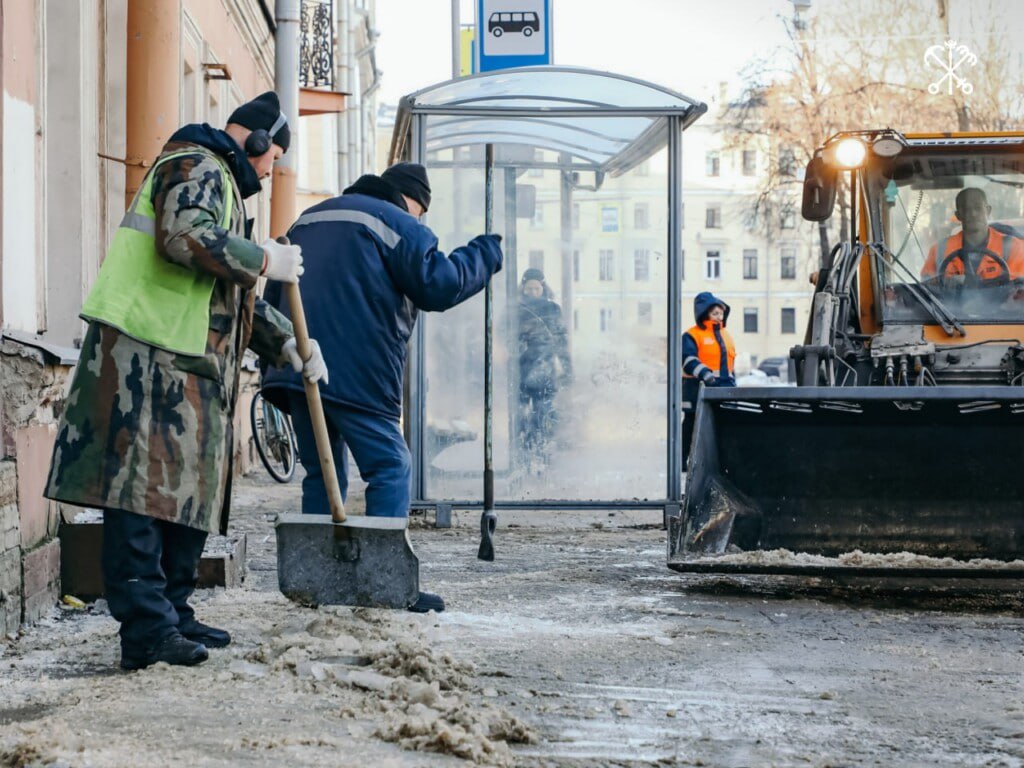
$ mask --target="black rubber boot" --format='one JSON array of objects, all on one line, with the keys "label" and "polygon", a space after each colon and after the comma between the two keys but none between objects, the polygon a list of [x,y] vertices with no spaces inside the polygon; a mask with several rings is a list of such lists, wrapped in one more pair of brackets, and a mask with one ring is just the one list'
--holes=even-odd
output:
[{"label": "black rubber boot", "polygon": [[434,611],[439,613],[445,611],[445,604],[442,598],[438,595],[427,592],[419,592],[417,600],[407,610],[418,613],[426,613],[430,611]]},{"label": "black rubber boot", "polygon": [[174,633],[153,646],[145,647],[127,647],[122,644],[122,655],[120,665],[124,670],[139,670],[159,662],[164,662],[171,665],[193,666],[207,660],[209,654],[205,646],[187,639],[180,634]]},{"label": "black rubber boot", "polygon": [[231,636],[227,631],[204,624],[194,618],[179,625],[178,629],[181,635],[192,642],[201,644],[209,648],[223,648],[230,644]]}]

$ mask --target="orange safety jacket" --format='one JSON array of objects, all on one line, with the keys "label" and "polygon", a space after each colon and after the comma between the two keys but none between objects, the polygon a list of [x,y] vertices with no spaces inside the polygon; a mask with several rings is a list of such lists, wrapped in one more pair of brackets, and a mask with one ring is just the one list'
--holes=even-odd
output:
[{"label": "orange safety jacket", "polygon": [[[990,227],[988,241],[985,247],[989,250],[1002,256],[1009,270],[1008,278],[1014,280],[1024,278],[1024,240],[999,231]],[[943,258],[963,247],[963,233],[962,231],[932,246],[921,272],[922,277],[935,277],[941,260],[937,256],[940,245]],[[990,280],[1000,277],[1003,273],[1001,266],[989,256],[985,254],[976,267],[976,274],[983,280]],[[964,261],[955,258],[946,265],[945,276],[963,275],[965,270]]]},{"label": "orange safety jacket", "polygon": [[705,368],[710,369],[717,378],[728,379],[734,376],[734,362],[736,351],[731,335],[721,324],[707,319],[701,323],[690,328],[686,333],[696,345],[696,355],[692,355],[692,348],[687,351],[688,346],[684,337],[684,351],[683,372],[684,378],[699,378]]}]

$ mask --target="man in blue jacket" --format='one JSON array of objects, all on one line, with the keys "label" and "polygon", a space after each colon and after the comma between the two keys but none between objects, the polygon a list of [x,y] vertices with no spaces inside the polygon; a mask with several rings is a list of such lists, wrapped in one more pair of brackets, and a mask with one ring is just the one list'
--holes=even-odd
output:
[{"label": "man in blue jacket", "polygon": [[[419,310],[444,312],[477,294],[503,265],[499,235],[481,235],[447,255],[439,251],[437,237],[417,219],[429,208],[431,191],[424,166],[412,163],[398,163],[379,176],[365,174],[341,194],[306,210],[292,226],[288,239],[302,248],[304,272],[300,288],[310,334],[318,339],[330,374],[320,387],[343,499],[347,491],[347,446],[366,481],[366,515],[401,517],[409,515],[411,460],[400,426],[402,383],[407,347]],[[302,513],[329,514],[329,506],[301,378],[287,368],[270,368],[264,380],[264,396],[291,414],[304,469]],[[443,599],[423,592],[411,611],[444,610]],[[271,283],[265,295],[269,303],[291,317],[279,286]]]}]

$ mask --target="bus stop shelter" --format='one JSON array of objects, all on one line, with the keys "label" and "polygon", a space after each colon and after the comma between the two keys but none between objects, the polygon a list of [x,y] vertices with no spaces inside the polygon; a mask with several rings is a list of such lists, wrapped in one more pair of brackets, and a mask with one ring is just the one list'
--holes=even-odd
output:
[{"label": "bus stop shelter", "polygon": [[[484,231],[486,208],[492,210],[492,231],[503,236],[504,268],[493,280],[493,460],[496,508],[662,508],[671,515],[682,499],[681,424],[681,358],[683,263],[681,248],[682,134],[706,109],[706,105],[661,86],[612,73],[565,67],[531,67],[482,74],[437,84],[402,98],[397,114],[388,163],[411,159],[428,167],[433,199],[427,221],[445,253]],[[484,302],[482,294],[445,313],[420,313],[411,347],[406,382],[404,425],[413,460],[413,507],[437,509],[439,525],[450,508],[482,505],[484,398]],[[537,345],[560,345],[566,362],[556,362],[539,394],[529,365]],[[527,268],[543,273],[545,298],[543,323],[521,290]],[[485,154],[489,159],[491,183],[485,186]]]}]

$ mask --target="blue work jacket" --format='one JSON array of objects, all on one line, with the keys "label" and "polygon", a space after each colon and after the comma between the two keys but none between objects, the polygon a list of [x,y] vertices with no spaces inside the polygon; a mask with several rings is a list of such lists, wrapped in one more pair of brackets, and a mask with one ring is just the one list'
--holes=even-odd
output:
[{"label": "blue work jacket", "polygon": [[[302,248],[304,270],[299,286],[311,337],[318,341],[329,371],[329,385],[320,384],[322,399],[347,407],[396,418],[401,415],[402,382],[407,346],[419,311],[444,311],[472,297],[485,287],[487,280],[501,268],[502,256],[499,237],[484,234],[446,255],[439,250],[435,234],[404,209],[404,201],[389,192],[387,183],[375,176],[365,176],[342,194],[306,210],[289,230],[289,239]],[[264,379],[264,395],[280,407],[285,405],[284,390],[304,391],[300,377],[290,367],[267,369]],[[291,317],[279,283],[269,283],[265,296],[272,305]]]}]

